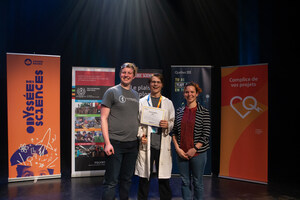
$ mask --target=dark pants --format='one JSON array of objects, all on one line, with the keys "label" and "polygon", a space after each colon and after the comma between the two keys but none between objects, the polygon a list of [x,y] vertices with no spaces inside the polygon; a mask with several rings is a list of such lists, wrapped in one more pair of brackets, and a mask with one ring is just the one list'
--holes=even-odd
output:
[{"label": "dark pants", "polygon": [[[160,199],[163,200],[169,200],[172,198],[171,189],[169,183],[169,179],[158,179],[159,189]],[[149,178],[149,180],[146,178],[141,178],[141,176],[139,180],[138,195],[138,200],[147,200],[149,192],[150,180]],[[153,164],[155,160],[156,171],[157,169],[157,174],[158,174],[159,168],[159,159],[160,151],[155,149],[151,148],[151,159],[150,157],[151,175],[153,172]]]},{"label": "dark pants", "polygon": [[138,141],[127,142],[123,142],[111,140],[111,143],[114,148],[114,154],[110,156],[106,156],[106,164],[105,162],[106,169],[104,178],[103,189],[102,200],[110,200],[115,199],[116,188],[119,181],[119,188],[120,200],[129,199],[129,193],[131,184],[131,180],[134,173],[135,166],[138,150]]}]

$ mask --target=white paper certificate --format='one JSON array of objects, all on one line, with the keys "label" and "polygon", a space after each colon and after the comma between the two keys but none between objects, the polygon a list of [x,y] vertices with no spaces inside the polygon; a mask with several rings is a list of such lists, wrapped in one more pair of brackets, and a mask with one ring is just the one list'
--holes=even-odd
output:
[{"label": "white paper certificate", "polygon": [[159,122],[164,119],[164,116],[165,110],[160,108],[151,107],[147,106],[143,106],[141,116],[141,123],[144,124],[159,127]]}]

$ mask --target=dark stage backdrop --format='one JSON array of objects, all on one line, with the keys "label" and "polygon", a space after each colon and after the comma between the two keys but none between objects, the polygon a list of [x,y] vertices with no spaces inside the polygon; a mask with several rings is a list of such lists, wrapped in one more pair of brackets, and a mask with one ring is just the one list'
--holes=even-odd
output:
[{"label": "dark stage backdrop", "polygon": [[[119,74],[119,66],[123,63],[129,61],[144,69],[156,67],[162,69],[166,80],[171,80],[170,65],[211,65],[216,66],[212,73],[212,92],[216,100],[212,104],[219,105],[220,89],[219,66],[229,66],[254,62],[272,62],[272,53],[278,56],[283,50],[272,51],[272,43],[276,40],[269,36],[272,30],[280,30],[272,22],[272,12],[276,13],[274,20],[278,20],[280,25],[288,27],[284,22],[295,16],[296,10],[293,5],[274,3],[270,0],[142,0],[124,0],[120,1],[104,0],[82,0],[78,1],[70,0],[26,0],[0,0],[0,61],[1,93],[0,97],[1,131],[1,161],[0,178],[5,182],[7,178],[7,127],[6,72],[5,52],[46,54],[55,55],[61,55],[61,138],[62,176],[70,177],[71,161],[70,124],[71,100],[71,72],[72,66],[87,66],[116,67],[116,75]],[[212,169],[214,173],[218,174],[219,150],[219,110],[212,110],[212,115],[215,125],[212,129],[213,133]],[[277,75],[280,71],[275,64],[270,63],[270,80],[276,82]],[[282,144],[276,129],[283,131],[283,127],[270,129],[276,137],[270,146],[275,149],[276,144]],[[170,98],[171,83],[166,81],[163,94]],[[272,171],[274,176],[280,177],[277,173],[283,165],[278,163],[273,159],[276,169]],[[280,105],[279,100],[269,104],[275,106]],[[281,34],[275,36],[284,44]],[[276,93],[271,89],[270,94],[276,98]],[[253,35],[257,38],[248,42]],[[281,7],[286,8],[282,14]],[[120,81],[117,75],[116,82]],[[279,64],[282,60],[277,60]]]}]

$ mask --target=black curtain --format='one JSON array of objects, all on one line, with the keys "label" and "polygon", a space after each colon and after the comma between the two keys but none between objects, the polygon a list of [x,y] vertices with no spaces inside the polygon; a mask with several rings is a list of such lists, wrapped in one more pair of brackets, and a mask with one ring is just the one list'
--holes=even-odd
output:
[{"label": "black curtain", "polygon": [[[295,17],[296,10],[289,1],[285,2],[282,11],[282,5],[269,0],[258,1],[242,0],[126,0],[119,1],[105,0],[82,0],[78,1],[68,0],[50,0],[46,1],[30,0],[2,0],[0,4],[0,73],[2,94],[0,98],[1,110],[1,139],[0,143],[1,153],[0,177],[3,183],[7,181],[7,115],[6,84],[6,52],[46,54],[51,55],[61,55],[61,167],[63,176],[69,177],[71,165],[71,70],[72,66],[115,67],[118,75],[120,65],[125,62],[134,62],[140,69],[155,68],[163,69],[166,82],[163,93],[170,97],[171,82],[170,65],[213,65],[213,104],[212,117],[214,121],[212,140],[213,147],[213,173],[218,174],[219,156],[220,113],[219,109],[220,101],[220,66],[226,66],[242,64],[253,64],[249,62],[270,62],[270,99],[276,99],[278,94],[273,84],[279,87],[278,79],[281,71],[278,63],[283,63],[279,58],[283,51],[277,45],[277,40],[285,46],[287,51],[293,37],[299,37],[294,34],[290,35],[282,31],[271,33],[280,29],[277,24],[286,28],[291,28],[285,22]],[[278,123],[283,117],[271,117],[278,114],[276,109],[282,102],[278,100],[271,100],[270,105],[270,138],[270,167],[276,167],[270,170],[270,176],[275,179],[281,176],[276,174],[283,165],[276,164],[273,152],[279,153],[274,146],[281,142],[281,135],[286,126]],[[292,72],[284,69],[285,81]],[[257,39],[252,44],[248,41],[254,34]],[[253,52],[255,60],[245,59]],[[289,124],[288,132],[292,132],[292,120]],[[296,69],[292,63],[287,68]],[[251,21],[251,12],[255,17]],[[248,50],[247,45],[255,49]],[[120,81],[117,75],[116,82]],[[281,115],[288,112],[280,112]]]}]

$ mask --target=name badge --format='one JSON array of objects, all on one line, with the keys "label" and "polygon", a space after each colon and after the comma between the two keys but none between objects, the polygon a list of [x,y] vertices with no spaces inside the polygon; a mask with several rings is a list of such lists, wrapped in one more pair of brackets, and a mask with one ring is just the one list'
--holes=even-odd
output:
[{"label": "name badge", "polygon": [[151,133],[158,133],[158,127],[151,126],[153,127],[151,127],[152,129]]}]

